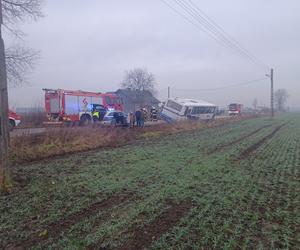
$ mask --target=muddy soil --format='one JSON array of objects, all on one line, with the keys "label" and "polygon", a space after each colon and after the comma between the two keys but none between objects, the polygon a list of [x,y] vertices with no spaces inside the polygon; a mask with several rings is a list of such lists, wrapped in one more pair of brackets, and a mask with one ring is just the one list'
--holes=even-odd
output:
[{"label": "muddy soil", "polygon": [[45,227],[45,229],[41,232],[37,232],[32,234],[30,238],[20,242],[16,242],[8,244],[5,248],[6,250],[19,249],[29,249],[34,246],[36,246],[50,238],[53,240],[59,239],[61,233],[68,231],[71,226],[84,219],[94,215],[102,211],[107,211],[116,206],[125,202],[129,199],[134,196],[134,192],[124,192],[122,193],[118,193],[111,196],[101,201],[94,203],[88,207],[83,209],[60,220],[52,223]]},{"label": "muddy soil", "polygon": [[180,220],[180,219],[186,215],[191,208],[193,204],[191,200],[184,200],[177,204],[173,204],[153,221],[149,224],[139,227],[132,229],[132,238],[123,245],[118,248],[118,250],[144,249],[148,247],[155,241],[167,232],[171,230]]}]

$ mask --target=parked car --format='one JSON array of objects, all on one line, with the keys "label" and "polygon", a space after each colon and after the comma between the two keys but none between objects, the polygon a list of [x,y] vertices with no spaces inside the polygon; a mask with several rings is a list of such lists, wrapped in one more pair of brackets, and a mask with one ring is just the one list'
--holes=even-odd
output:
[{"label": "parked car", "polygon": [[10,110],[9,110],[8,114],[9,130],[12,131],[15,127],[19,125],[21,121],[21,116],[14,112]]},{"label": "parked car", "polygon": [[127,114],[123,113],[125,112],[115,111],[109,111],[104,117],[102,122],[104,125],[117,126],[128,126],[128,120]]}]

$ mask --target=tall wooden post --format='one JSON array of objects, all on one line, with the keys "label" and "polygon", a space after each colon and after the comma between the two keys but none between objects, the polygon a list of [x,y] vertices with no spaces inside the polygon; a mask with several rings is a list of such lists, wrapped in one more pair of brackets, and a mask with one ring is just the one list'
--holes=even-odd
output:
[{"label": "tall wooden post", "polygon": [[0,0],[0,192],[7,192],[8,177],[9,173],[8,158],[9,139],[8,116],[8,98],[7,81],[7,77],[5,57],[5,51],[4,42],[2,36],[2,27],[3,23],[2,12],[2,0]]},{"label": "tall wooden post", "polygon": [[274,71],[275,70],[271,69],[271,76],[270,74],[271,82],[271,117],[274,117],[274,86],[273,77]]}]

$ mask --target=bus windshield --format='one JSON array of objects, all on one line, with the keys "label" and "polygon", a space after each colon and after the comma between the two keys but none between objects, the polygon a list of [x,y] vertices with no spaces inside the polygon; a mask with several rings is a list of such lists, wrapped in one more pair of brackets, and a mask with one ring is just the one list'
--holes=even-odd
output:
[{"label": "bus windshield", "polygon": [[168,107],[175,110],[179,112],[182,110],[182,105],[179,105],[181,104],[175,102],[171,100],[168,100],[167,105],[166,103],[166,107]]}]

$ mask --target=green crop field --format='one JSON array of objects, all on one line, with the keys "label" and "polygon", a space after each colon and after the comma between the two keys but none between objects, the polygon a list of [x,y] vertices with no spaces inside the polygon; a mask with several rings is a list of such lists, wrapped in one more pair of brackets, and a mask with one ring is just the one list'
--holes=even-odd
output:
[{"label": "green crop field", "polygon": [[272,120],[268,118],[258,118],[191,132],[184,132],[144,141],[110,150],[101,150],[41,161],[27,165],[17,166],[13,169],[16,189],[12,194],[0,198],[0,249],[162,249],[300,249],[300,115],[284,115]]}]

